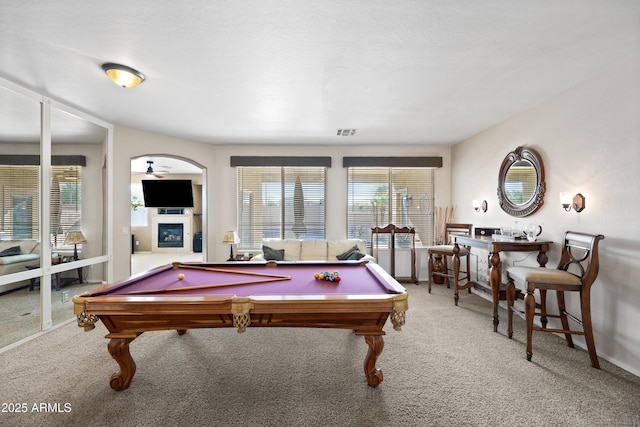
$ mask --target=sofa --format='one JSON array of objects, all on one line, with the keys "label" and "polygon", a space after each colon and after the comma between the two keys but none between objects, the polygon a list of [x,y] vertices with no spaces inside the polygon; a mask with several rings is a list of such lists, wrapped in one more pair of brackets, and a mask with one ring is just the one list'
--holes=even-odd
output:
[{"label": "sofa", "polygon": [[[40,255],[40,243],[35,240],[0,240],[0,275],[4,275],[26,271],[26,266],[39,265]],[[12,284],[0,285],[0,293],[8,291],[24,285],[24,283],[16,283]]]},{"label": "sofa", "polygon": [[25,271],[25,266],[30,265],[38,264],[40,257],[40,243],[35,240],[0,240],[0,275],[2,275]]},{"label": "sofa", "polygon": [[[263,239],[263,252],[252,257],[250,261],[267,261],[273,259],[287,261],[338,261],[357,260],[361,262],[374,262],[377,260],[367,252],[366,241],[359,239],[319,240],[291,239]],[[283,259],[278,259],[281,254]]]}]

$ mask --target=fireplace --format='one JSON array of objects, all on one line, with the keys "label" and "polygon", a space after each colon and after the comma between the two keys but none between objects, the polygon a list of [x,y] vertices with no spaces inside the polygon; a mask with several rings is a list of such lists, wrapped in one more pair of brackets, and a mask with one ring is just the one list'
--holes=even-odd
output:
[{"label": "fireplace", "polygon": [[191,218],[187,215],[157,215],[152,217],[151,226],[151,234],[152,252],[159,252],[170,253],[174,252],[181,253],[189,253],[192,249]]},{"label": "fireplace", "polygon": [[180,223],[158,223],[158,248],[182,248],[184,244],[184,224]]}]

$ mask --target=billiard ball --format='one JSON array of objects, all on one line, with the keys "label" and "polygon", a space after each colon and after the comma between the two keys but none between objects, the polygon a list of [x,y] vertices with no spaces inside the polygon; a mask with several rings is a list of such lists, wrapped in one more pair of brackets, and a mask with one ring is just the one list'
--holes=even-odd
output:
[{"label": "billiard ball", "polygon": [[184,278],[184,274],[180,273],[181,274],[177,274],[179,275],[177,276],[179,280],[183,280]]}]

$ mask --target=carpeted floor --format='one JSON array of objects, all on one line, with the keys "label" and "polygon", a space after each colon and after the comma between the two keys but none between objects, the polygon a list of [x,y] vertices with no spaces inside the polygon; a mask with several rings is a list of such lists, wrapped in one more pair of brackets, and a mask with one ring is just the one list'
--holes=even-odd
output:
[{"label": "carpeted floor", "polygon": [[459,308],[453,305],[452,291],[437,285],[429,295],[426,286],[406,285],[410,293],[407,323],[400,333],[387,324],[384,349],[377,362],[385,377],[377,389],[367,385],[362,366],[368,348],[363,338],[342,330],[249,328],[243,335],[233,330],[191,330],[182,337],[171,331],[143,334],[130,345],[138,368],[130,388],[119,393],[109,389],[109,376],[118,368],[107,352],[106,329],[100,324],[89,333],[71,323],[0,354],[0,426],[213,426],[640,426],[640,379],[601,359],[602,370],[592,369],[586,351],[567,348],[563,340],[550,334],[534,333],[534,357],[532,362],[525,361],[523,323],[518,321],[513,341],[505,336],[506,321],[501,322],[499,334],[492,332],[491,303],[477,296],[462,293]]}]

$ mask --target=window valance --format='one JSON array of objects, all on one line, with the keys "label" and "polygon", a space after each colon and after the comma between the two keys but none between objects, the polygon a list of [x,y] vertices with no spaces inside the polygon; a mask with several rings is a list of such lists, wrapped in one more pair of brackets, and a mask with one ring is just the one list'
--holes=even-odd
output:
[{"label": "window valance", "polygon": [[[25,165],[33,166],[40,165],[40,155],[0,155],[0,165],[10,165],[14,166]],[[81,155],[53,155],[51,158],[51,165],[56,166],[86,166],[86,157]]]},{"label": "window valance", "polygon": [[230,163],[231,167],[247,167],[249,166],[258,167],[331,167],[331,157],[327,156],[249,156],[230,156]]},{"label": "window valance", "polygon": [[343,167],[428,167],[437,168],[442,167],[443,163],[442,157],[436,156],[430,157],[343,157]]}]

